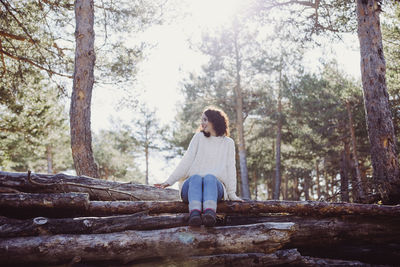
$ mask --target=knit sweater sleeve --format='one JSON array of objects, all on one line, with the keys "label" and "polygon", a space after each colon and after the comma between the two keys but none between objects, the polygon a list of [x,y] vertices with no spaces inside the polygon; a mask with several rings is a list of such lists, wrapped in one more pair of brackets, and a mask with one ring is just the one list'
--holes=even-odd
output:
[{"label": "knit sweater sleeve", "polygon": [[236,195],[236,192],[237,178],[236,169],[235,146],[234,141],[231,139],[229,143],[228,151],[227,170],[227,175],[228,175],[226,183],[226,190],[228,195],[228,199],[231,200],[237,200],[241,199]]},{"label": "knit sweater sleeve", "polygon": [[199,134],[201,133],[196,133],[192,138],[188,147],[188,148],[180,162],[173,172],[166,181],[169,185],[173,185],[176,182],[182,178],[186,176],[195,158],[196,154],[198,150],[199,138]]}]

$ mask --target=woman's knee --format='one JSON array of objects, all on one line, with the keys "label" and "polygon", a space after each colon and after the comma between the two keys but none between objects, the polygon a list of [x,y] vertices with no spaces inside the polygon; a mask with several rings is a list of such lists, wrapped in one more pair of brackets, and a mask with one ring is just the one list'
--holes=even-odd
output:
[{"label": "woman's knee", "polygon": [[204,176],[204,181],[205,183],[209,182],[213,182],[217,181],[217,180],[216,176],[211,174],[208,174]]},{"label": "woman's knee", "polygon": [[193,175],[189,178],[189,182],[190,184],[197,183],[195,184],[200,183],[202,182],[202,177],[199,175]]}]

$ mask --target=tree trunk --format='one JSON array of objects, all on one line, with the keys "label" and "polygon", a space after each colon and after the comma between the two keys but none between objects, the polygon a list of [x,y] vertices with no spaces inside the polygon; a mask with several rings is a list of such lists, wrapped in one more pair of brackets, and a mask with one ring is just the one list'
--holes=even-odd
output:
[{"label": "tree trunk", "polygon": [[258,194],[258,174],[256,170],[252,170],[254,171],[251,173],[253,173],[254,187],[254,199],[257,200]]},{"label": "tree trunk", "polygon": [[356,215],[349,215],[325,218],[317,217],[302,217],[290,215],[249,216],[237,215],[227,215],[225,218],[225,225],[241,225],[268,222],[282,223],[283,222],[294,222],[297,230],[292,235],[290,243],[290,247],[294,248],[313,247],[317,249],[322,246],[334,246],[346,242],[350,242],[369,245],[374,244],[386,245],[388,247],[392,244],[399,244],[400,236],[400,219],[394,217],[390,218],[372,217],[360,217]]},{"label": "tree trunk", "polygon": [[377,192],[380,194],[385,203],[400,203],[400,183],[398,157],[391,113],[388,100],[388,96],[385,77],[386,68],[382,45],[382,38],[379,15],[380,11],[380,5],[377,0],[357,0],[358,32],[358,36],[360,44],[361,64],[361,70],[368,132],[371,148],[371,158],[373,169],[373,177]]},{"label": "tree trunk", "polygon": [[317,195],[319,201],[321,197],[320,179],[319,164],[318,160],[316,160],[316,165],[315,163],[316,171],[316,177],[317,191]]},{"label": "tree trunk", "polygon": [[165,259],[165,258],[154,261],[147,262],[140,265],[141,267],[150,266],[148,267],[159,266],[183,266],[187,267],[192,266],[200,267],[219,266],[281,266],[303,262],[303,258],[296,249],[290,249],[286,250],[279,250],[275,252],[266,254],[262,253],[249,253],[229,254],[225,254],[201,256],[194,256],[187,258],[181,258],[177,259],[169,258]]},{"label": "tree trunk", "polygon": [[0,171],[0,187],[6,187],[13,188],[19,191],[35,193],[35,192],[48,193],[75,192],[81,192],[88,193],[91,200],[172,200],[180,200],[179,195],[177,190],[171,189],[161,189],[151,186],[129,183],[124,183],[109,181],[82,176],[71,176],[63,174],[52,175],[40,174],[31,174],[29,177],[27,173],[18,173],[4,172]]},{"label": "tree trunk", "polygon": [[281,89],[282,69],[282,65],[280,68],[279,79],[279,81],[277,111],[277,124],[276,145],[276,162],[274,190],[273,199],[278,200],[280,195],[281,175],[281,142],[282,120],[282,114],[281,93]]},{"label": "tree trunk", "polygon": [[298,180],[298,176],[295,176],[294,179],[293,194],[293,200],[300,200],[299,187],[298,189],[299,184]]},{"label": "tree trunk", "polygon": [[236,69],[236,78],[235,93],[236,99],[237,131],[238,149],[241,177],[242,199],[250,199],[250,194],[248,174],[247,163],[246,149],[245,145],[244,132],[243,104],[243,100],[241,84],[241,78],[240,74],[241,68],[241,61],[239,53],[238,34],[239,34],[236,26],[234,27],[235,35],[234,45],[235,49]]},{"label": "tree trunk", "polygon": [[[225,201],[218,203],[217,213],[238,214],[282,213],[282,212],[300,215],[325,216],[356,214],[362,216],[400,216],[400,206],[394,206],[370,204],[344,203],[333,203],[314,201],[284,201],[270,200],[268,201],[247,201],[243,202]],[[180,201],[174,202],[129,201],[91,201],[88,209],[84,216],[107,216],[121,214],[131,214],[144,211],[148,211],[150,214],[171,213],[187,213],[187,204]]]},{"label": "tree trunk", "polygon": [[353,158],[356,175],[356,179],[357,183],[355,185],[355,190],[357,190],[358,197],[358,201],[363,202],[365,201],[365,195],[363,190],[363,186],[364,187],[362,183],[359,165],[357,153],[357,149],[356,142],[353,118],[349,101],[346,102],[346,107],[348,115],[349,121],[349,127],[351,135],[351,141],[353,153]]},{"label": "tree trunk", "polygon": [[51,145],[47,145],[46,148],[47,164],[47,173],[52,174],[53,172],[53,158]]},{"label": "tree trunk", "polygon": [[91,101],[94,78],[95,52],[94,49],[94,31],[93,27],[94,21],[94,5],[93,0],[75,0],[75,15],[76,25],[75,38],[76,42],[75,59],[75,64],[72,95],[71,97],[70,116],[71,140],[72,155],[76,172],[79,175],[84,175],[97,178],[99,175],[98,168],[94,160],[92,148],[91,121]]},{"label": "tree trunk", "polygon": [[277,250],[290,240],[290,236],[295,229],[293,223],[264,223],[242,226],[203,228],[180,227],[168,229],[148,231],[128,231],[106,234],[76,235],[63,235],[32,237],[4,238],[0,240],[0,260],[3,264],[18,263],[66,263],[77,257],[83,262],[112,260],[124,263],[139,259],[159,257],[196,256],[229,253],[245,253],[250,252],[271,253]]},{"label": "tree trunk", "polygon": [[148,144],[146,144],[145,149],[145,153],[146,167],[146,171],[145,184],[148,185],[149,185],[149,151]]},{"label": "tree trunk", "polygon": [[[93,234],[119,232],[129,230],[149,230],[170,228],[188,225],[188,214],[182,214],[158,216],[150,216],[145,213],[135,213],[137,214],[102,217],[88,217],[66,218],[55,218],[37,217],[23,220],[4,217],[0,217],[0,223],[2,231],[0,231],[0,238],[30,236],[45,235],[68,234]],[[219,217],[216,225],[221,225]]]},{"label": "tree trunk", "polygon": [[336,199],[335,192],[335,183],[336,185],[335,179],[335,175],[332,175],[331,179],[332,179],[331,185],[332,199],[334,200]]},{"label": "tree trunk", "polygon": [[[311,266],[362,266],[364,267],[367,266],[375,266],[373,265],[367,264],[367,263],[355,260],[343,260],[339,259],[323,258],[314,257],[306,256],[302,256],[300,260],[293,263],[294,266],[304,266],[302,267]],[[291,266],[292,264],[288,265]]]},{"label": "tree trunk", "polygon": [[304,188],[303,188],[304,190],[305,200],[310,200],[309,193],[310,183],[309,179],[310,180],[308,176],[306,174],[304,177]]},{"label": "tree trunk", "polygon": [[326,170],[326,169],[324,165],[324,171],[325,187],[326,195],[328,198],[329,194],[329,176]]},{"label": "tree trunk", "polygon": [[[316,218],[280,215],[272,216],[230,216],[225,217],[225,225],[239,225],[266,222],[294,222],[296,226],[296,230],[291,237],[291,241],[284,246],[284,249],[297,248],[302,255],[311,255],[314,257],[320,257],[366,261],[370,263],[397,265],[400,260],[400,221],[399,217],[386,218],[378,217],[365,217],[361,218],[356,215],[349,215],[330,218]],[[318,264],[310,266],[320,266]]]},{"label": "tree trunk", "polygon": [[344,141],[344,149],[341,153],[340,166],[340,177],[341,185],[340,183],[341,191],[341,201],[345,202],[349,202],[349,179],[348,175],[349,171],[346,153],[346,150],[348,146],[348,143]]},{"label": "tree trunk", "polygon": [[146,174],[145,180],[145,184],[148,185],[149,185],[149,138],[148,134],[149,128],[148,124],[146,122],[145,131],[145,155],[146,167],[146,171],[145,176]]},{"label": "tree trunk", "polygon": [[283,194],[282,194],[283,196],[283,200],[288,200],[288,182],[289,178],[288,175],[284,175],[283,177],[284,185]]},{"label": "tree trunk", "polygon": [[2,193],[0,199],[0,215],[5,215],[11,217],[26,217],[45,214],[50,216],[55,215],[69,215],[77,213],[84,214],[88,208],[89,202],[89,198],[88,194],[82,193],[67,193],[49,194],[11,193]]}]

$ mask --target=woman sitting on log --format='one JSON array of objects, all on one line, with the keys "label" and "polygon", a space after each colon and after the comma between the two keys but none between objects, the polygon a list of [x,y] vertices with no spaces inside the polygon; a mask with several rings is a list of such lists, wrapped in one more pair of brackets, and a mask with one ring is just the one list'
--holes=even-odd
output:
[{"label": "woman sitting on log", "polygon": [[227,116],[222,110],[215,108],[207,108],[203,113],[201,119],[201,124],[190,142],[189,146],[182,159],[174,171],[165,182],[159,184],[155,184],[156,187],[165,188],[179,181],[180,196],[184,202],[189,203],[189,225],[194,226],[199,226],[203,223],[206,226],[214,226],[216,222],[216,215],[217,203],[223,199],[226,200],[243,201],[236,194],[236,183],[235,150],[234,140],[229,137],[229,121]]}]

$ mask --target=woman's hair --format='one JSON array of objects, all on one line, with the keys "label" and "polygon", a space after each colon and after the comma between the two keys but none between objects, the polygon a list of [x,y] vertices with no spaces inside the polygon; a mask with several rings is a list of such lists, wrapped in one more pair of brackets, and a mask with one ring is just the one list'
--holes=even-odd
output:
[{"label": "woman's hair", "polygon": [[[215,131],[217,136],[229,136],[229,121],[228,117],[225,112],[220,109],[213,107],[209,107],[205,109],[203,113],[205,114],[209,122],[211,122]],[[201,131],[206,137],[210,137],[210,133],[207,133],[203,131]]]}]

